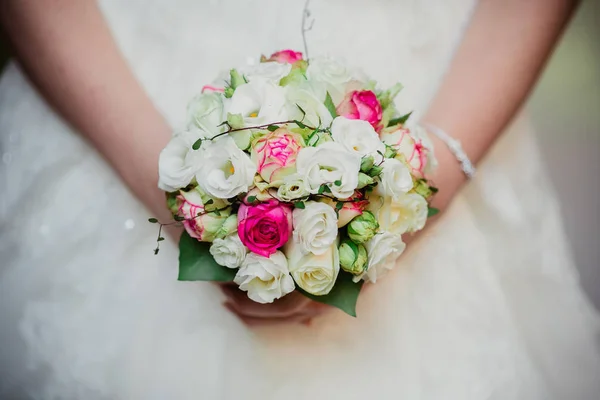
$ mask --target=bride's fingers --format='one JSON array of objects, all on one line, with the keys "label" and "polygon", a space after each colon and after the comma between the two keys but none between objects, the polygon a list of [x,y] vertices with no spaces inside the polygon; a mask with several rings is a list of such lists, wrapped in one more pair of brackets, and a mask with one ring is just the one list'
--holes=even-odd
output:
[{"label": "bride's fingers", "polygon": [[224,306],[241,319],[243,323],[250,327],[263,326],[272,326],[282,324],[302,324],[310,327],[310,325],[315,316],[312,311],[302,311],[294,315],[283,317],[254,317],[242,315],[239,315],[231,303],[225,303]]},{"label": "bride's fingers", "polygon": [[232,310],[238,315],[243,316],[261,318],[285,318],[299,313],[309,305],[310,300],[299,295],[290,294],[281,299],[269,304],[263,304],[257,303],[247,297],[245,293],[236,289],[234,290],[228,290],[227,297]]}]

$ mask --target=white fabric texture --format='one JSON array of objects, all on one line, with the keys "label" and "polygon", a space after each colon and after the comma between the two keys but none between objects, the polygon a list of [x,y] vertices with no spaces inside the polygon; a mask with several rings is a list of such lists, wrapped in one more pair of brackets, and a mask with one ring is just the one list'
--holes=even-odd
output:
[{"label": "white fabric texture", "polygon": [[[222,306],[222,294],[209,283],[178,283],[176,244],[165,243],[158,257],[152,253],[157,228],[147,223],[148,212],[135,200],[98,154],[50,110],[15,64],[9,65],[0,82],[0,150],[4,157],[0,178],[0,398],[33,399],[382,399],[436,400],[441,399],[592,399],[600,397],[600,363],[597,316],[580,289],[560,222],[558,204],[549,186],[526,120],[517,120],[480,165],[477,176],[458,196],[440,220],[411,245],[392,273],[360,295],[357,320],[335,311],[317,318],[310,327],[296,325],[249,330]],[[303,2],[295,0],[205,1],[193,0],[111,0],[100,2],[117,40],[136,74],[174,128],[184,125],[186,102],[224,69],[282,48],[301,48],[300,24]],[[310,54],[333,54],[362,69],[385,86],[401,81],[405,87],[398,100],[399,109],[421,115],[434,94],[474,7],[471,0],[371,0],[313,0],[310,7],[316,22],[308,37]]]}]

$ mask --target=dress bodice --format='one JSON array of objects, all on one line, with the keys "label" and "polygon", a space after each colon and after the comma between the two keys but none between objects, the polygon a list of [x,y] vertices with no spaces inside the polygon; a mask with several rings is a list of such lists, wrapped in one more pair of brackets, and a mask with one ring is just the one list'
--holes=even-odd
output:
[{"label": "dress bodice", "polygon": [[[131,1],[105,0],[101,4],[117,40],[133,68],[159,107],[175,127],[183,122],[185,103],[224,70],[258,60],[259,54],[270,54],[278,49],[291,48],[304,52],[301,31],[304,2],[295,0],[251,0],[247,1],[187,0],[141,0]],[[397,100],[401,111],[415,111],[416,116],[422,113],[432,96],[460,38],[473,6],[474,0],[433,0],[425,2],[414,0],[312,0],[309,5],[312,28],[306,35],[310,55],[329,55],[343,59],[351,66],[361,69],[384,87],[400,82],[406,87]]]}]

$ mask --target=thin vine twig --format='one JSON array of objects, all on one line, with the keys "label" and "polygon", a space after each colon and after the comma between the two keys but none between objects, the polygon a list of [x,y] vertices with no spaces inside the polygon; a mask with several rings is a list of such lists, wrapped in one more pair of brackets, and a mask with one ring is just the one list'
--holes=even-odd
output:
[{"label": "thin vine twig", "polygon": [[[309,4],[310,0],[306,0],[303,10],[302,17],[302,23],[301,30],[304,47],[305,57],[308,64],[309,62],[309,58],[308,47],[306,37],[306,33],[313,29],[314,19],[309,22],[308,23],[307,18],[311,16],[309,8]],[[309,24],[307,27],[307,23]]]}]

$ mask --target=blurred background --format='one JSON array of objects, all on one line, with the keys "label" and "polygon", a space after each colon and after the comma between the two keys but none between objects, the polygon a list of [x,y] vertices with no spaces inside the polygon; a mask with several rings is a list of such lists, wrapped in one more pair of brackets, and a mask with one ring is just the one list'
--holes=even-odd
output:
[{"label": "blurred background", "polygon": [[[584,287],[596,305],[600,309],[600,100],[600,0],[584,0],[547,66],[527,105],[530,115],[537,130],[537,137],[555,187],[561,201],[565,227]],[[0,40],[0,70],[10,55],[4,40]]]},{"label": "blurred background", "polygon": [[537,138],[557,193],[561,201],[564,224],[581,277],[582,284],[600,310],[600,98],[600,0],[588,0],[582,2],[574,18],[547,66],[528,104],[529,112],[537,131]]}]

